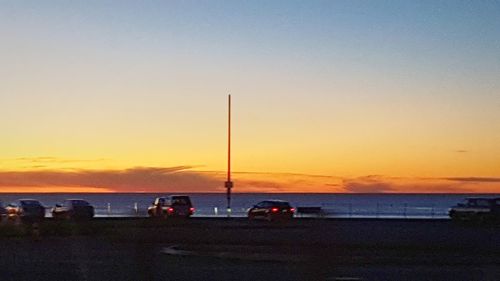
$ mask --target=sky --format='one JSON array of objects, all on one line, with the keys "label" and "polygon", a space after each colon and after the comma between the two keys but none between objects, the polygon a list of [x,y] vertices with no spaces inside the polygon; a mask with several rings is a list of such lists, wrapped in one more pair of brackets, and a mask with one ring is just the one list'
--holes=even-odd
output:
[{"label": "sky", "polygon": [[235,192],[455,192],[500,193],[500,1],[45,1],[0,1],[0,192],[170,192],[223,192],[226,166],[227,95],[232,94],[232,165]]}]

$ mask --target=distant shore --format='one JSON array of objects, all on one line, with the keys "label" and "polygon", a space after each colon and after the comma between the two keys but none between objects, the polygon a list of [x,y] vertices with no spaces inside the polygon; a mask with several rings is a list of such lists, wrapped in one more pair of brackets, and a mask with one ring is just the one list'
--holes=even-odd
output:
[{"label": "distant shore", "polygon": [[142,218],[126,219],[108,219],[96,219],[87,223],[59,222],[50,220],[40,223],[36,236],[31,225],[14,225],[3,223],[0,227],[0,241],[2,248],[0,255],[0,276],[8,276],[4,280],[54,280],[62,275],[74,280],[254,280],[256,275],[258,280],[325,280],[341,276],[374,280],[500,280],[500,226],[456,225],[447,220],[296,219],[287,223],[250,222],[244,219],[200,218],[168,221]]}]

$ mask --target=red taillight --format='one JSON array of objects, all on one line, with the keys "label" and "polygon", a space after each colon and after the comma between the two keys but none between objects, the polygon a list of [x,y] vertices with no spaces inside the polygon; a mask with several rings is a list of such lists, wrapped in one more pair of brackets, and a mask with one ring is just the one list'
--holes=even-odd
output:
[{"label": "red taillight", "polygon": [[196,212],[195,211],[195,208],[192,207],[188,210],[192,213]]},{"label": "red taillight", "polygon": [[271,211],[273,212],[277,212],[280,210],[277,208],[272,208]]},{"label": "red taillight", "polygon": [[174,212],[174,208],[170,207],[166,210],[170,213]]},{"label": "red taillight", "polygon": [[290,208],[290,212],[294,213],[295,212],[295,208]]}]

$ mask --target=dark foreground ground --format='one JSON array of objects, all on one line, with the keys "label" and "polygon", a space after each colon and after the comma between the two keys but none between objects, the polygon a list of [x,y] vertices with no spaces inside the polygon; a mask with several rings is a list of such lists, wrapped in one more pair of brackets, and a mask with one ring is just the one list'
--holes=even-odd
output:
[{"label": "dark foreground ground", "polygon": [[193,219],[186,221],[167,221],[143,219],[125,220],[102,219],[84,223],[46,221],[39,226],[39,235],[28,226],[3,223],[0,227],[0,280],[275,280],[500,280],[500,226],[487,226],[457,225],[445,220],[297,220],[287,223],[249,222],[243,219]]}]

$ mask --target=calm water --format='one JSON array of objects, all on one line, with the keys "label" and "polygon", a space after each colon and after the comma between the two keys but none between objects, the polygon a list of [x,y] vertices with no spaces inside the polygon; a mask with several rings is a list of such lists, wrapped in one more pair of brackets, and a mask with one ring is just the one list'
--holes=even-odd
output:
[{"label": "calm water", "polygon": [[[415,218],[445,218],[449,208],[467,197],[500,197],[499,193],[486,195],[476,194],[302,194],[294,193],[276,194],[239,193],[233,194],[232,203],[232,216],[245,216],[247,209],[263,199],[280,199],[289,201],[295,207],[320,206],[327,217],[352,217]],[[88,200],[96,209],[96,216],[145,216],[147,208],[157,196],[163,196],[167,194],[147,193],[84,194],[56,194],[0,194],[0,199],[5,205],[20,198],[37,198],[47,207],[51,207],[67,198],[82,198]],[[195,193],[190,195],[196,210],[195,216],[227,216],[225,194]]]}]

